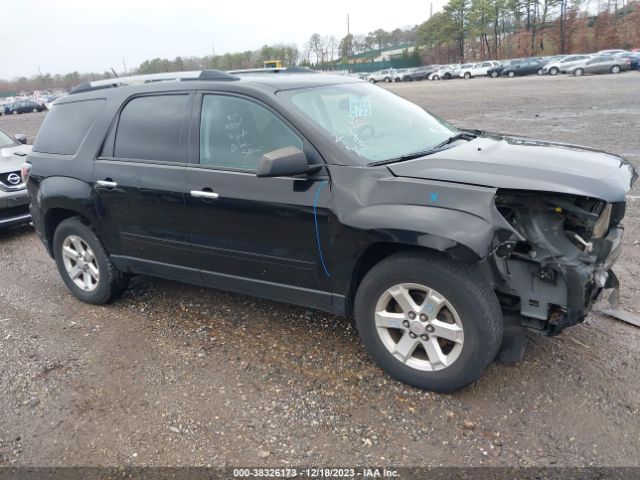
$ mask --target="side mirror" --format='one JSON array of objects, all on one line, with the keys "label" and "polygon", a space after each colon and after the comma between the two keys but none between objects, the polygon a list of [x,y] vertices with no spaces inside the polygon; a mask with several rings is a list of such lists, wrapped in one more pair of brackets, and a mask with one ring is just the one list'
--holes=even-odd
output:
[{"label": "side mirror", "polygon": [[26,144],[27,142],[27,136],[23,134],[17,134],[13,137],[21,144]]},{"label": "side mirror", "polygon": [[271,177],[290,176],[313,173],[321,169],[321,165],[309,165],[305,153],[298,148],[293,146],[288,146],[264,154],[260,162],[256,175],[258,177]]}]

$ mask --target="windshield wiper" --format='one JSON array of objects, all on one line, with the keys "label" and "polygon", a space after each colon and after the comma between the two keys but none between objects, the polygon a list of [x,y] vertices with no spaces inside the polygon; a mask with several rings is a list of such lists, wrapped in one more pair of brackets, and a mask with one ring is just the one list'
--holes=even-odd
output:
[{"label": "windshield wiper", "polygon": [[471,140],[477,138],[476,134],[470,132],[462,131],[457,134],[450,137],[446,140],[432,148],[435,150],[439,149],[447,145],[459,140]]},{"label": "windshield wiper", "polygon": [[414,159],[436,153],[440,149],[429,149],[427,150],[419,151],[407,154],[397,157],[390,159],[368,163],[367,166],[376,166],[388,164],[402,161]]},{"label": "windshield wiper", "polygon": [[403,155],[395,158],[370,163],[366,166],[376,166],[388,164],[402,161],[415,159],[438,152],[443,149],[443,147],[458,140],[471,140],[477,137],[477,135],[473,133],[463,131],[451,137],[431,148]]}]

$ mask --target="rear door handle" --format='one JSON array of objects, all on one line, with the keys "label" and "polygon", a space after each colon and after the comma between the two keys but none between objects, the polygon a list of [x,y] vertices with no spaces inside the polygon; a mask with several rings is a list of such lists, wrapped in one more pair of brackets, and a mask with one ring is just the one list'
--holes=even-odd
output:
[{"label": "rear door handle", "polygon": [[118,186],[117,182],[115,182],[109,179],[110,180],[100,180],[96,181],[97,185],[98,185],[109,188],[114,188]]},{"label": "rear door handle", "polygon": [[191,196],[198,198],[217,199],[219,196],[219,194],[211,191],[201,190],[193,190],[190,192]]}]

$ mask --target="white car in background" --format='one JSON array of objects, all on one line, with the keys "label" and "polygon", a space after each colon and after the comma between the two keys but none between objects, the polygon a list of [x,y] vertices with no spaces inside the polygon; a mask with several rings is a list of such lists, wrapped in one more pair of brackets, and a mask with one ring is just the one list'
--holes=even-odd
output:
[{"label": "white car in background", "polygon": [[382,81],[387,82],[391,82],[396,74],[396,70],[392,69],[384,69],[386,70],[381,70],[370,74],[367,79],[369,82],[374,83]]},{"label": "white car in background", "polygon": [[613,55],[623,53],[628,53],[628,51],[623,49],[609,49],[607,50],[603,50],[596,53],[599,55]]},{"label": "white car in background", "polygon": [[565,73],[574,66],[585,61],[592,57],[592,55],[588,55],[568,55],[561,59],[553,62],[548,63],[543,66],[543,74],[557,75],[559,73]]},{"label": "white car in background", "polygon": [[483,76],[487,75],[489,69],[494,68],[500,65],[500,63],[496,61],[486,61],[467,66],[469,65],[463,65],[461,69],[460,76],[462,78],[469,79],[473,77]]}]

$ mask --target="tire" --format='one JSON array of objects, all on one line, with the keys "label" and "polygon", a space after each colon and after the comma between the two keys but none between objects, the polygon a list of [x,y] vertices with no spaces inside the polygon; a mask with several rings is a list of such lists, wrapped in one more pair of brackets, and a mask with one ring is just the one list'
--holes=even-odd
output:
[{"label": "tire", "polygon": [[368,82],[375,84],[376,82],[377,81],[373,78],[372,78],[368,80],[370,81]]},{"label": "tire", "polygon": [[537,70],[537,75],[542,76],[544,73],[543,69],[541,68]]},{"label": "tire", "polygon": [[[60,274],[65,284],[72,294],[84,302],[94,304],[105,304],[120,296],[127,287],[129,276],[119,272],[111,262],[99,240],[91,228],[78,217],[72,217],[61,222],[54,234],[53,244],[54,256]],[[80,252],[84,249],[87,259],[91,258],[91,262],[86,262],[86,268],[77,257],[74,264],[74,258],[68,254],[63,254],[63,247],[68,247],[67,252],[73,251]],[[88,287],[82,288],[72,279],[68,266],[81,272],[76,280],[81,282],[89,276]],[[98,271],[97,279],[91,272],[92,268]]]},{"label": "tire", "polygon": [[447,74],[444,74],[443,78],[444,80],[448,80],[452,78],[451,74],[449,73],[445,73]]},{"label": "tire", "polygon": [[471,76],[470,72],[466,72],[464,75],[464,78],[468,80],[469,78],[470,80]]},{"label": "tire", "polygon": [[515,77],[515,72],[513,71],[509,71],[507,74],[508,77],[511,78]]},{"label": "tire", "polygon": [[[398,380],[418,388],[440,392],[451,392],[462,388],[478,379],[484,370],[494,359],[502,343],[503,325],[502,313],[496,295],[481,276],[476,267],[455,262],[439,255],[427,255],[417,252],[392,255],[375,266],[368,272],[358,288],[355,301],[355,321],[362,341],[373,360],[390,375]],[[399,309],[400,303],[394,303],[393,298],[409,298],[403,295],[411,291],[413,296],[420,291],[410,289],[424,286],[432,298],[444,298],[448,305],[432,315],[426,308],[420,311],[419,301],[413,298],[419,313],[410,312],[405,316],[398,317],[396,312],[390,315],[392,327],[377,326],[380,315],[390,311],[385,308],[379,309],[389,300],[395,311]],[[397,348],[401,338],[415,347],[408,349],[408,360],[402,361],[398,356]],[[446,341],[438,332],[455,332],[456,342]],[[431,362],[431,355],[427,354],[427,349],[440,353],[432,355],[443,360]],[[437,322],[435,333],[431,324],[431,320]],[[400,322],[411,323],[411,328],[407,328]],[[419,322],[423,317],[428,318],[428,322]],[[434,320],[426,315],[438,316]],[[437,342],[435,351],[432,342]]]},{"label": "tire", "polygon": [[433,75],[431,78],[432,81],[435,81],[440,79],[439,75]]},{"label": "tire", "polygon": [[390,83],[391,82],[391,78],[389,77],[385,77],[384,81],[387,83]]},{"label": "tire", "polygon": [[616,74],[620,73],[621,69],[618,65],[615,65],[611,67],[610,71],[612,74]]},{"label": "tire", "polygon": [[17,115],[19,112],[17,110],[13,110],[11,113],[14,115]]},{"label": "tire", "polygon": [[492,77],[490,78],[497,78],[498,76],[498,72],[496,71],[492,71],[490,76]]},{"label": "tire", "polygon": [[553,67],[549,70],[549,74],[553,76],[557,75],[559,73],[559,69],[557,67]]},{"label": "tire", "polygon": [[584,70],[580,68],[576,69],[573,71],[574,76],[579,77],[583,75],[584,74]]},{"label": "tire", "polygon": [[32,113],[37,113],[39,110],[37,108],[33,108],[32,111]]}]

